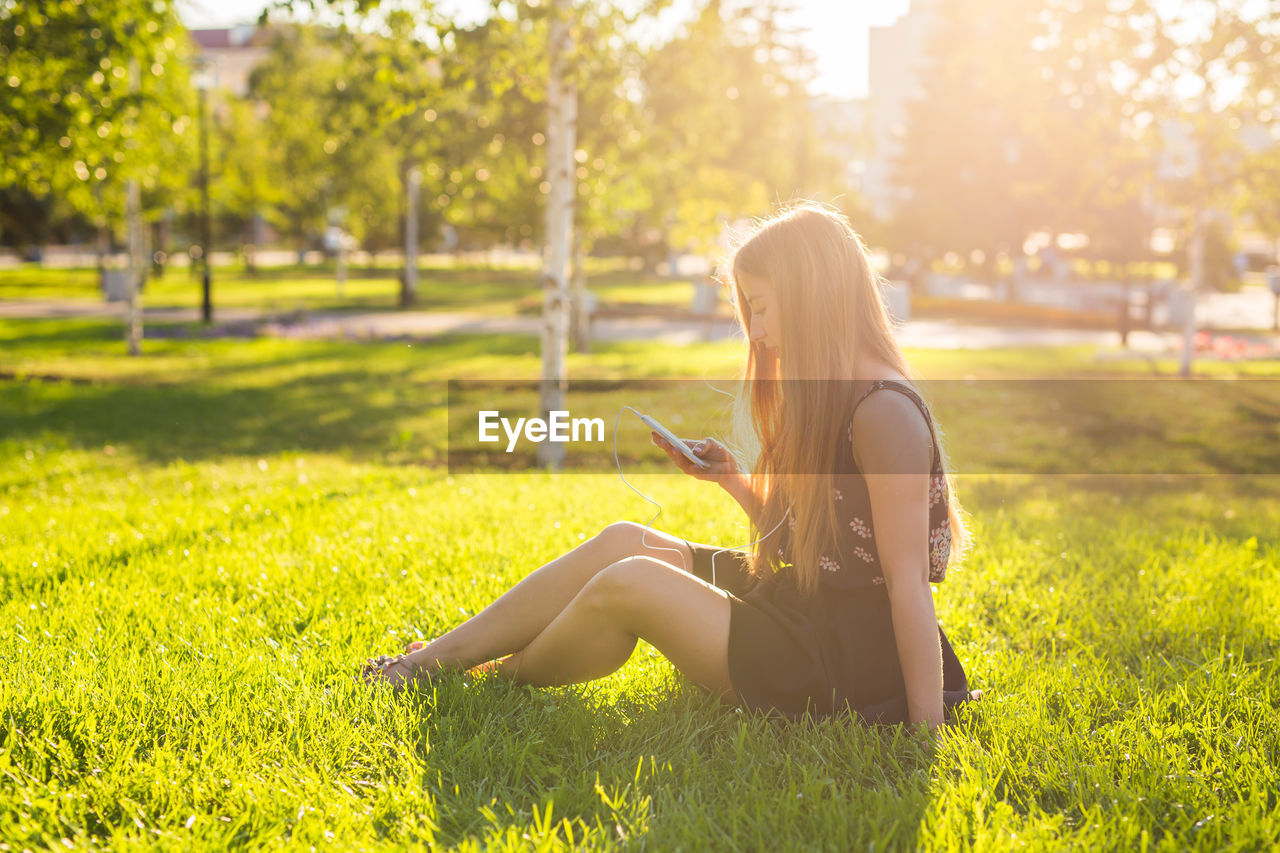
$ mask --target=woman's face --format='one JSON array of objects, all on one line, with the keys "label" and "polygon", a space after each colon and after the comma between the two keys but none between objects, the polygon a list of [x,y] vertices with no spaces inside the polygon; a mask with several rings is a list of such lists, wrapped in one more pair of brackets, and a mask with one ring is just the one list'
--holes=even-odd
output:
[{"label": "woman's face", "polygon": [[766,279],[745,274],[738,277],[738,285],[747,301],[747,313],[749,317],[749,337],[752,342],[760,342],[766,347],[775,350],[779,348],[781,337],[781,324],[775,289],[771,282]]}]

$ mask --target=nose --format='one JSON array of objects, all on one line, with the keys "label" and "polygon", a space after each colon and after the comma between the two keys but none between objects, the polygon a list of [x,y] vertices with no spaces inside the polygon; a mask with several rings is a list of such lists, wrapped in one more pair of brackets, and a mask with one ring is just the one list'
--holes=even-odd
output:
[{"label": "nose", "polygon": [[749,331],[750,340],[754,341],[761,340],[765,337],[765,331],[762,322],[757,315],[753,315],[750,320]]}]

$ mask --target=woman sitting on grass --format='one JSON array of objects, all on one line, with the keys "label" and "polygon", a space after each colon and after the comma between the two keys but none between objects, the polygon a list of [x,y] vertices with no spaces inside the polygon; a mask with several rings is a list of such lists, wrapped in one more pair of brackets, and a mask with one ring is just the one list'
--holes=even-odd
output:
[{"label": "woman sitting on grass", "polygon": [[931,588],[962,553],[966,535],[930,413],[906,379],[909,368],[894,339],[876,277],[860,239],[843,216],[817,204],[803,203],[763,223],[733,258],[732,275],[738,318],[750,341],[746,365],[751,425],[761,450],[749,475],[723,445],[711,439],[686,442],[710,467],[698,468],[656,434],[652,438],[686,474],[721,485],[743,507],[759,540],[751,552],[723,551],[621,521],[537,570],[462,625],[431,641],[412,643],[403,655],[368,661],[365,675],[398,686],[444,669],[483,668],[525,684],[547,686],[584,682],[610,674],[626,663],[640,637],[657,647],[685,676],[730,703],[792,716],[829,715],[848,707],[867,720],[940,726],[947,708],[971,698],[962,668],[936,621]]}]

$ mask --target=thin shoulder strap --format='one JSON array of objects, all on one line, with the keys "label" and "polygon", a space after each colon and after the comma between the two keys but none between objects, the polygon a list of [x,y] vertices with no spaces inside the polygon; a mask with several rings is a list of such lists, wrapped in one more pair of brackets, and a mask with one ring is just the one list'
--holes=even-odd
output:
[{"label": "thin shoulder strap", "polygon": [[870,386],[860,397],[854,406],[854,411],[869,396],[876,391],[883,389],[897,390],[912,399],[925,417],[930,420],[927,409],[917,392],[908,385],[897,380],[880,379],[872,382]]},{"label": "thin shoulder strap", "polygon": [[908,385],[898,380],[880,379],[872,382],[871,386],[862,394],[854,405],[853,410],[850,415],[850,422],[858,406],[869,396],[878,390],[885,389],[897,391],[907,396],[914,402],[924,418],[928,427],[935,446],[935,459],[937,455],[936,451],[937,437],[932,418],[923,400],[915,390]]}]

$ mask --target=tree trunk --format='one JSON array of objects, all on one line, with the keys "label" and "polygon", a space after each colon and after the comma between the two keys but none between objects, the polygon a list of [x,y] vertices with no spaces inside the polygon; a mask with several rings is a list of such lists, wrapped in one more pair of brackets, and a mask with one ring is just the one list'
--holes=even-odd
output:
[{"label": "tree trunk", "polygon": [[573,269],[572,282],[572,328],[573,348],[575,352],[586,353],[591,352],[590,327],[591,318],[586,286],[587,278],[585,264],[586,251],[580,231],[574,235]]},{"label": "tree trunk", "polygon": [[345,285],[347,277],[347,259],[346,236],[344,231],[339,242],[335,256],[335,276],[337,296],[340,300],[345,296]]},{"label": "tree trunk", "polygon": [[105,293],[105,275],[107,266],[106,262],[109,242],[108,233],[105,224],[100,224],[97,228],[95,247],[96,265],[100,290]]},{"label": "tree trunk", "polygon": [[422,174],[416,167],[409,167],[405,175],[406,209],[405,227],[404,266],[400,304],[403,309],[409,307],[416,303],[418,292],[418,207]]},{"label": "tree trunk", "polygon": [[[1268,281],[1275,294],[1275,300],[1273,316],[1273,331],[1280,331],[1280,289],[1275,289],[1277,286],[1269,274]],[[1273,273],[1277,276],[1280,276],[1280,238],[1274,239],[1273,256],[1276,262],[1277,266],[1271,268],[1268,273]]]},{"label": "tree trunk", "polygon": [[1204,286],[1205,270],[1205,251],[1207,216],[1203,210],[1197,210],[1194,217],[1192,242],[1190,254],[1191,279],[1187,294],[1186,312],[1183,328],[1183,344],[1179,374],[1183,377],[1189,377],[1191,373],[1194,341],[1196,329],[1195,313],[1197,296]]},{"label": "tree trunk", "polygon": [[138,357],[141,353],[142,321],[140,296],[145,268],[143,261],[141,213],[140,208],[140,191],[137,179],[130,179],[127,184],[128,267],[127,274],[127,290],[128,296],[126,316],[126,337],[129,355]]},{"label": "tree trunk", "polygon": [[101,218],[96,230],[95,251],[95,256],[99,287],[100,291],[106,296],[106,280],[107,258],[110,240],[107,228],[107,222],[102,200],[102,184],[99,180],[94,185],[93,189],[97,211],[97,215]]},{"label": "tree trunk", "polygon": [[[549,42],[550,74],[548,93],[547,174],[550,187],[546,210],[547,265],[544,277],[544,327],[542,345],[541,413],[548,420],[552,411],[564,410],[567,387],[567,366],[569,303],[569,261],[573,222],[573,208],[576,185],[574,158],[577,104],[576,87],[564,79],[572,46],[568,19],[573,10],[571,0],[554,0]],[[537,460],[541,466],[557,470],[564,465],[565,451],[563,443],[544,441],[538,445]]]},{"label": "tree trunk", "polygon": [[213,317],[212,294],[212,275],[211,266],[213,250],[210,193],[209,136],[209,126],[207,116],[207,91],[202,87],[199,91],[198,107],[199,111],[201,176],[200,180],[201,202],[201,252],[202,296],[201,317],[204,324],[211,324]]},{"label": "tree trunk", "polygon": [[1131,328],[1130,305],[1132,290],[1132,278],[1127,264],[1123,272],[1122,289],[1118,307],[1118,331],[1121,347],[1127,348],[1129,335]]},{"label": "tree trunk", "polygon": [[248,239],[243,249],[244,257],[245,272],[250,275],[256,275],[258,271],[257,262],[257,252],[262,243],[261,239],[263,223],[263,218],[255,202],[254,212],[251,216],[248,225]]},{"label": "tree trunk", "polygon": [[[126,203],[128,238],[128,282],[127,286],[128,300],[126,318],[126,337],[130,356],[141,356],[142,322],[140,299],[146,268],[144,257],[140,187],[137,178],[127,180],[126,193]],[[130,91],[137,92],[139,85],[139,64],[137,59],[132,59],[129,64]]]},{"label": "tree trunk", "polygon": [[154,221],[151,226],[151,240],[150,265],[153,278],[158,280],[163,278],[166,269],[167,255],[165,248],[168,244],[168,222],[165,217]]}]

